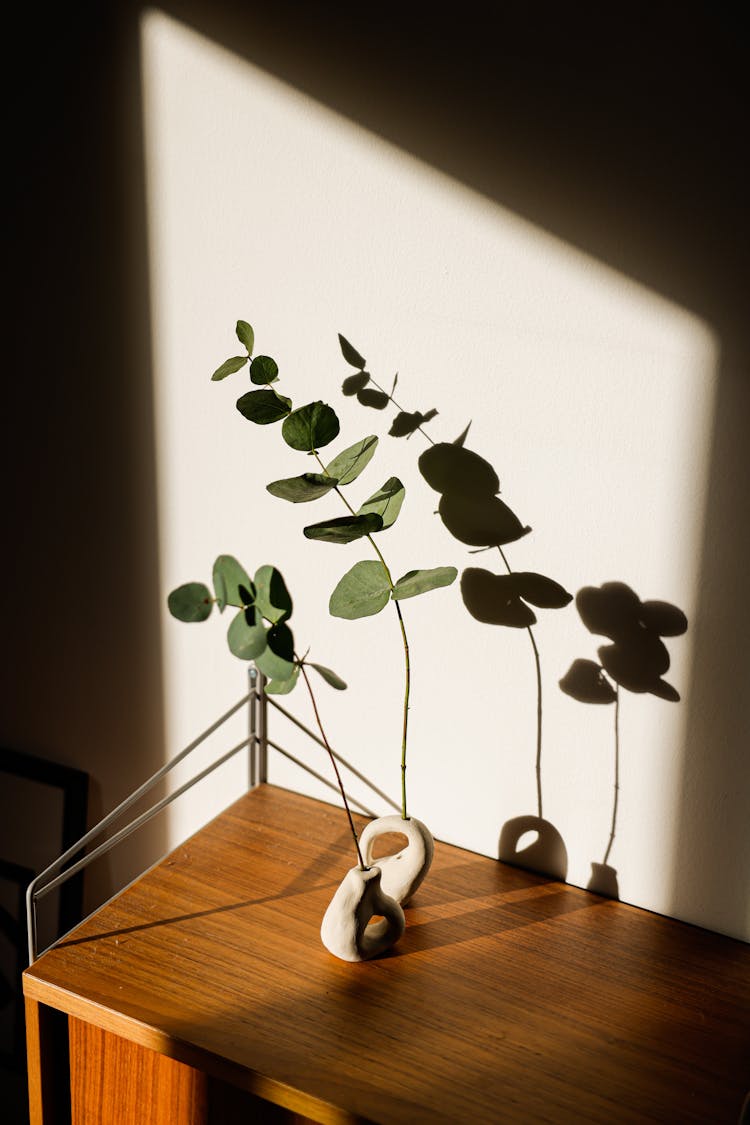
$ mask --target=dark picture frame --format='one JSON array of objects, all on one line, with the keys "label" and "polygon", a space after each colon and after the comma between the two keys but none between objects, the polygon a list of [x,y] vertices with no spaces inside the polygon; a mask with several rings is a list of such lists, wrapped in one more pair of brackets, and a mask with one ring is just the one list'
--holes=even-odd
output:
[{"label": "dark picture frame", "polygon": [[[0,802],[13,809],[13,833],[10,839],[6,823],[5,839],[0,824],[0,1066],[17,1071],[25,1068],[25,1029],[21,975],[28,958],[25,894],[28,884],[49,863],[84,835],[87,825],[89,776],[82,770],[10,749],[0,748]],[[80,920],[83,906],[83,872],[63,884],[57,895],[53,918],[49,920],[57,935],[67,932]],[[50,808],[54,809],[55,816],[44,815]]]}]

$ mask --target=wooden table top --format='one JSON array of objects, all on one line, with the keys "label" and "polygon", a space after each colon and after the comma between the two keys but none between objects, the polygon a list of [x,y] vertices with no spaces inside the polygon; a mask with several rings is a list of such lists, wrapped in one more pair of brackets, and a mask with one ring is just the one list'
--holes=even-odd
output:
[{"label": "wooden table top", "polygon": [[319,942],[319,924],[336,886],[352,862],[344,814],[331,806],[267,785],[251,791],[26,971],[26,995],[325,1122],[431,1123],[560,1122],[736,1122],[750,1081],[750,946],[534,875],[448,845],[438,844],[431,872],[407,912],[407,933],[391,953],[376,961],[354,965],[335,960]]}]

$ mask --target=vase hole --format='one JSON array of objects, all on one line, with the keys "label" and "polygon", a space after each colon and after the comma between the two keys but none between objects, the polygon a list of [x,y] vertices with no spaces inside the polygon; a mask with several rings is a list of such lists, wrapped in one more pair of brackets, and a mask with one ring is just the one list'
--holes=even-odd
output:
[{"label": "vase hole", "polygon": [[405,834],[398,832],[387,832],[381,834],[374,840],[372,848],[373,859],[381,858],[393,855],[405,849],[409,843],[408,839]]},{"label": "vase hole", "polygon": [[368,920],[367,926],[377,925],[385,921],[384,917],[380,915],[374,915]]},{"label": "vase hole", "polygon": [[539,840],[539,832],[535,830],[530,830],[523,833],[519,838],[516,844],[516,854],[526,847],[530,847]]}]

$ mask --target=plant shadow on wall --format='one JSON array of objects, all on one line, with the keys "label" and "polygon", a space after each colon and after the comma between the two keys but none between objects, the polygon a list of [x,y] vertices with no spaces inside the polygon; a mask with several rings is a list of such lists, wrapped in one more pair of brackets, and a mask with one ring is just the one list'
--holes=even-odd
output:
[{"label": "plant shadow on wall", "polygon": [[610,833],[601,863],[592,861],[592,873],[586,888],[612,898],[619,898],[617,870],[608,864],[617,828],[620,766],[620,687],[635,693],[648,693],[668,701],[679,702],[679,693],[663,677],[670,667],[670,657],[662,638],[679,636],[686,632],[688,624],[686,616],[677,606],[661,601],[642,601],[630,587],[621,582],[608,582],[599,587],[584,587],[576,595],[576,605],[582,622],[591,633],[607,637],[612,643],[598,648],[599,663],[589,659],[576,659],[560,682],[561,690],[577,701],[597,705],[614,705],[614,792]]},{"label": "plant shadow on wall", "polygon": [[391,436],[408,438],[418,431],[430,445],[417,460],[422,477],[441,496],[437,512],[449,533],[476,553],[496,549],[502,566],[501,574],[479,566],[464,569],[460,585],[462,600],[470,615],[482,623],[527,631],[533,657],[537,690],[535,771],[537,799],[536,813],[514,817],[502,827],[499,843],[499,859],[563,880],[567,874],[567,851],[560,832],[543,814],[542,769],[542,742],[543,724],[541,660],[534,631],[537,620],[535,609],[560,609],[572,602],[572,595],[556,581],[540,573],[513,571],[504,548],[532,532],[500,497],[500,478],[491,463],[465,445],[469,427],[452,443],[435,443],[423,428],[437,413],[436,409],[408,412],[393,398],[399,376],[395,376],[390,393],[382,388],[367,370],[366,361],[346,338],[338,336],[344,360],[357,370],[342,382],[343,395],[356,396],[361,405],[381,411],[391,404],[397,411],[389,432]]}]

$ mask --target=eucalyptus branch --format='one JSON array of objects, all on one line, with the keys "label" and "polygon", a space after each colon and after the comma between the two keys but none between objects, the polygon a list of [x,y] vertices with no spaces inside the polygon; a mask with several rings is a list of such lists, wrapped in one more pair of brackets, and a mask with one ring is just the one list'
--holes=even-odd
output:
[{"label": "eucalyptus branch", "polygon": [[[404,653],[405,675],[405,683],[403,709],[401,767],[401,813],[403,821],[408,819],[406,774],[407,763],[408,715],[410,698],[411,678],[410,650],[403,615],[398,600],[393,599],[401,633]],[[391,592],[394,588],[393,576],[384,557],[371,534],[366,537],[383,567]],[[357,515],[337,484],[334,489],[352,516]],[[324,476],[330,475],[316,450],[315,456]]]}]

